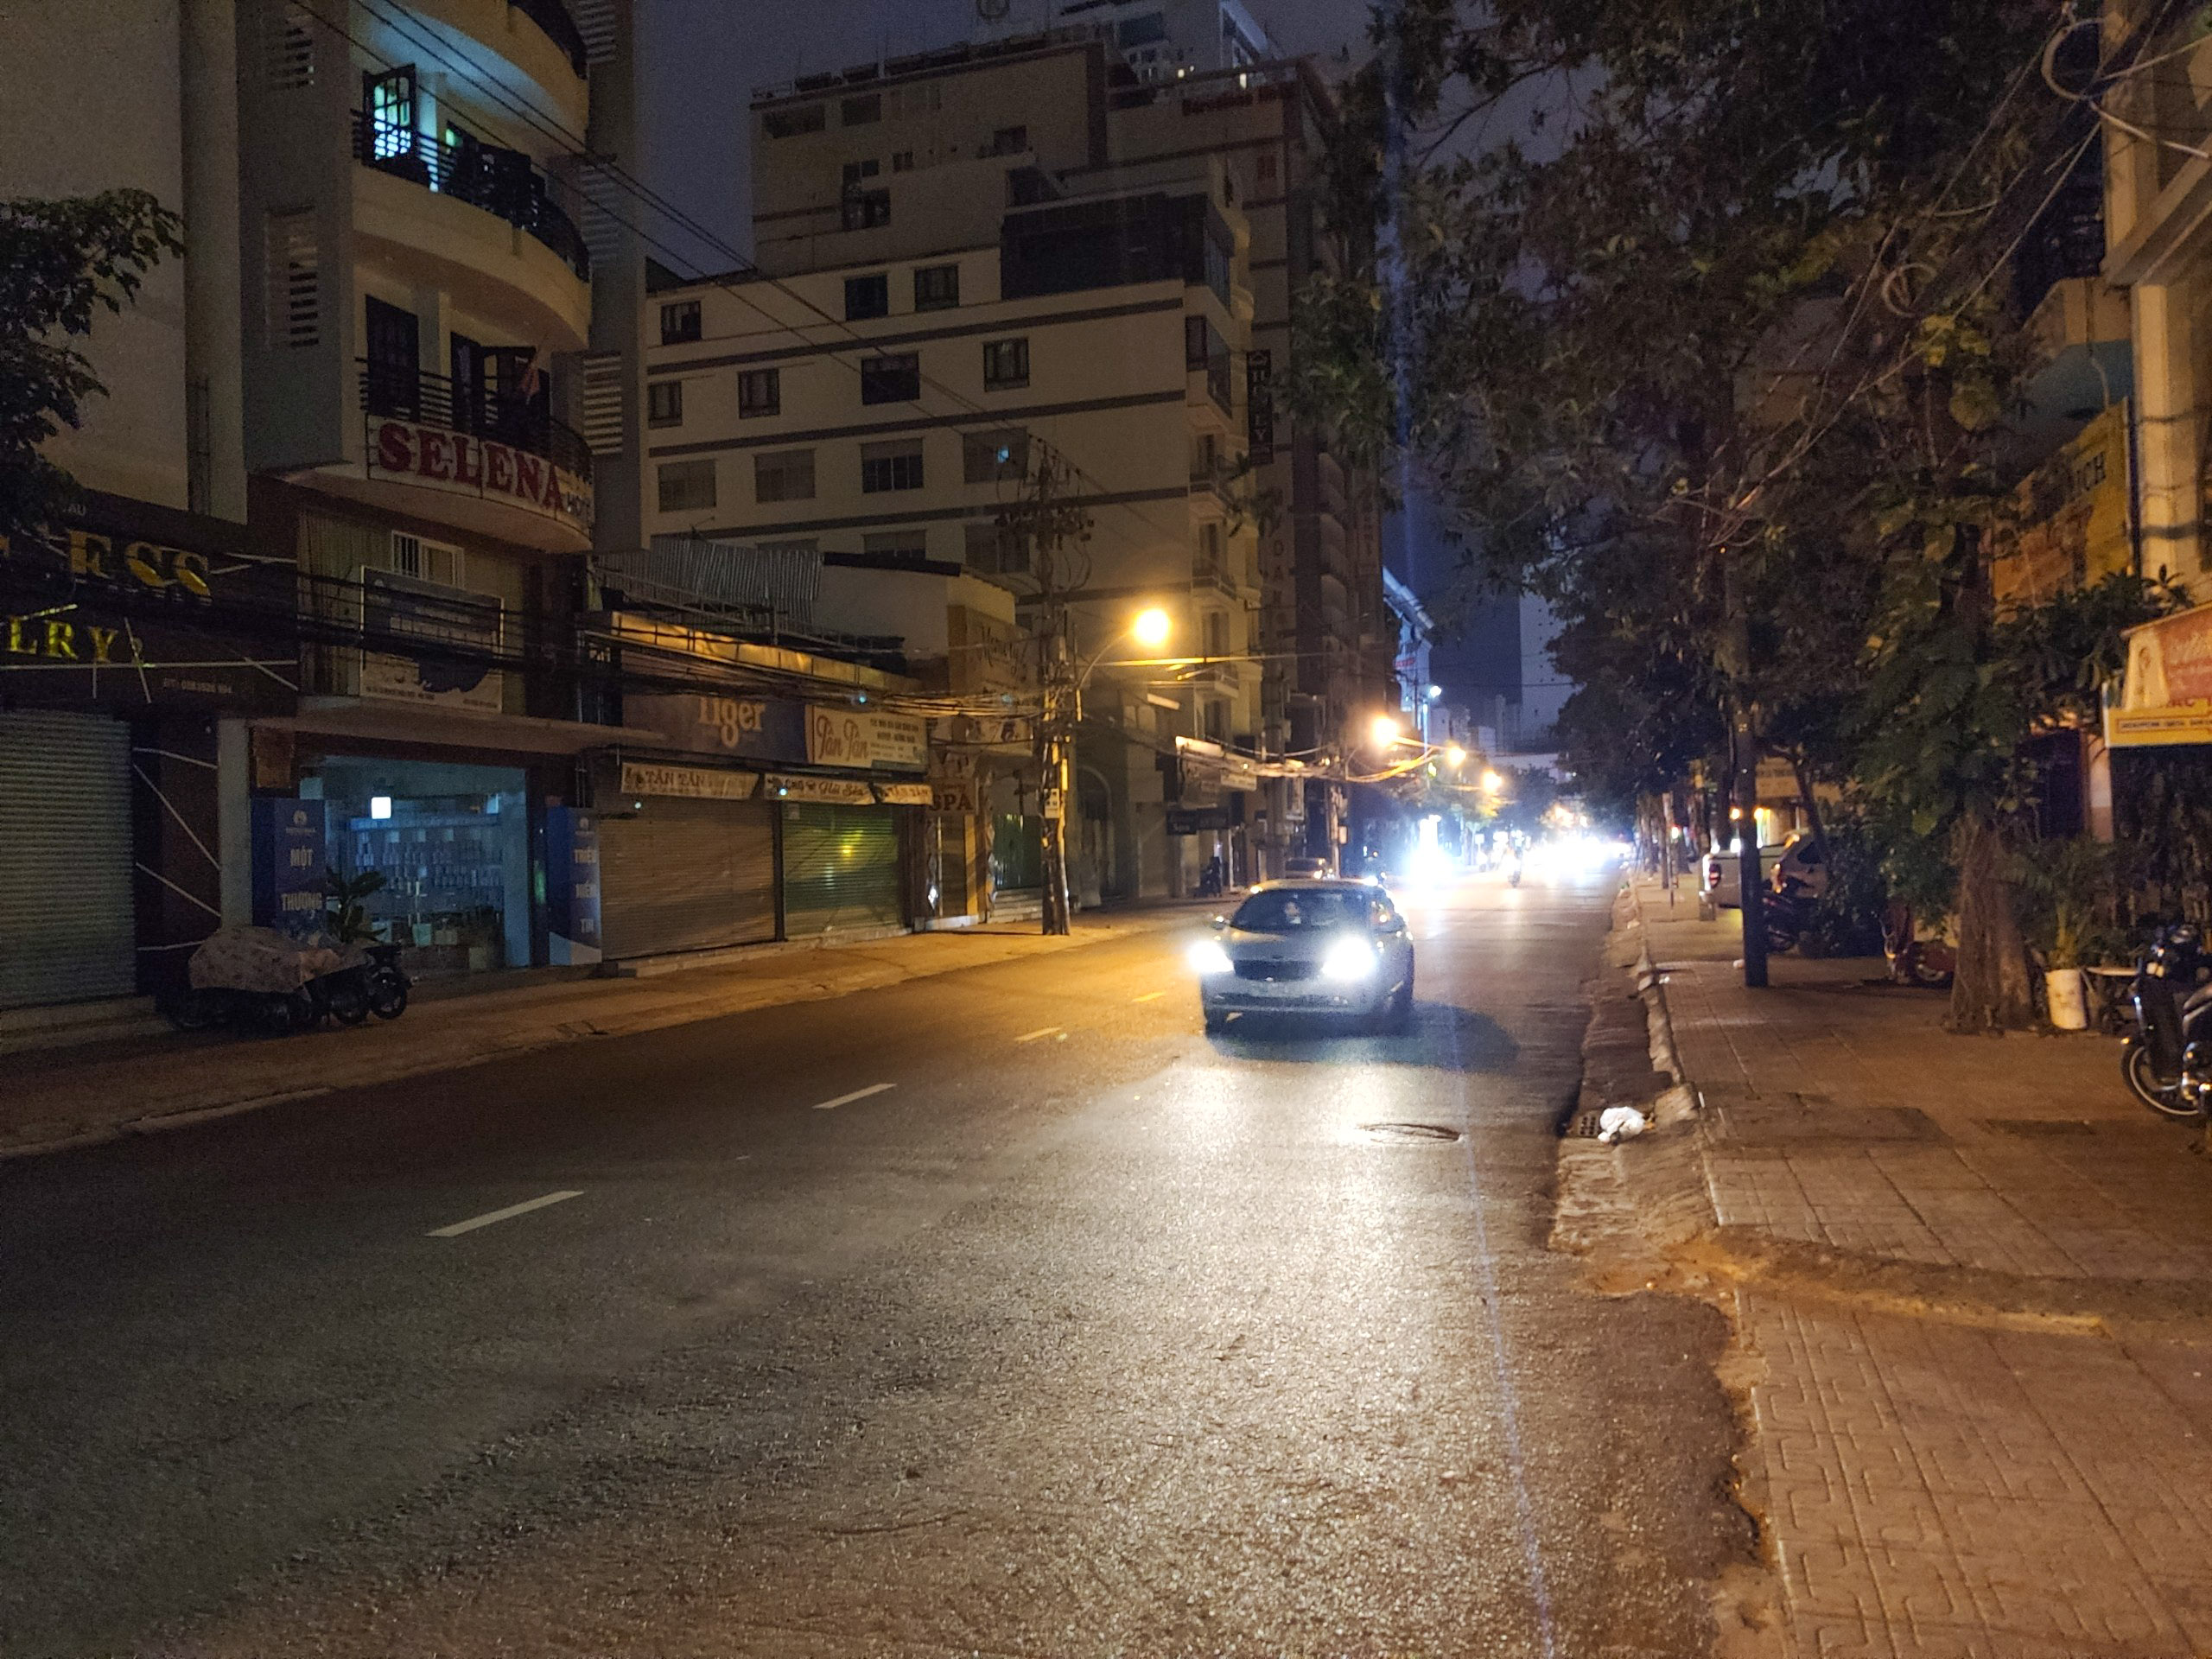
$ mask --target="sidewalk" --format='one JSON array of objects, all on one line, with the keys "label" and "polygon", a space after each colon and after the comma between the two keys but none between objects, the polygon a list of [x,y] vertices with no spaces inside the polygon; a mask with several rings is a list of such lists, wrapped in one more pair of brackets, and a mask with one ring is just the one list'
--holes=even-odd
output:
[{"label": "sidewalk", "polygon": [[48,1049],[9,1057],[0,1080],[0,1160],[106,1141],[348,1088],[379,1084],[585,1039],[627,1035],[780,1004],[835,997],[969,968],[1056,952],[1192,920],[1204,907],[1167,906],[1116,912],[1104,920],[1079,918],[1071,936],[1040,937],[1033,923],[921,933],[845,944],[765,949],[755,957],[641,978],[563,980],[468,995],[416,1000],[399,1020],[274,1039],[224,1032],[139,1039],[103,1050]]},{"label": "sidewalk", "polygon": [[1942,994],[1872,986],[1880,962],[1775,959],[1770,990],[1741,988],[1738,918],[1700,924],[1692,897],[1641,884],[1623,903],[1615,963],[1639,945],[1656,970],[1654,1055],[1683,1077],[1653,1132],[1614,1148],[1571,1140],[1563,1147],[1560,1243],[1586,1252],[1611,1288],[1660,1282],[1710,1295],[1734,1318],[1738,1347],[1729,1370],[1747,1419],[1738,1496],[1762,1525],[1773,1578],[1767,1598],[1729,1596],[1723,1630],[1752,1650],[1796,1656],[2101,1659],[2212,1652],[2212,1167],[2187,1129],[2156,1122],[2125,1092],[2114,1040],[2085,1036],[1949,1037]]}]

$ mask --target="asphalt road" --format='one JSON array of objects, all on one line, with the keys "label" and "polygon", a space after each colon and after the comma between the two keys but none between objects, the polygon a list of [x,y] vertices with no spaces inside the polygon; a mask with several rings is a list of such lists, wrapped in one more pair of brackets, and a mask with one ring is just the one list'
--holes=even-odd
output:
[{"label": "asphalt road", "polygon": [[1545,1247],[1557,1119],[1573,1090],[1609,880],[1410,897],[1421,1003],[1405,1037],[1200,1029],[1179,928],[856,995],[559,1050],[0,1169],[0,1655],[462,1655],[1592,1656],[1706,1652],[1712,1575],[1746,1540],[1723,1494],[1731,1420],[1712,1370],[1723,1332],[1713,1313],[1662,1297],[1599,1300]]}]

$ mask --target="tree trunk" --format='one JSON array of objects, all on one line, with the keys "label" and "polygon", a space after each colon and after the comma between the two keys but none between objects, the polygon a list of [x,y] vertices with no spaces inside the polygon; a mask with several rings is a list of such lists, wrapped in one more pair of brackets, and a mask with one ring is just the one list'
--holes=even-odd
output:
[{"label": "tree trunk", "polygon": [[1810,834],[1819,859],[1824,869],[1829,866],[1828,851],[1824,824],[1815,793],[1815,786],[1808,766],[1801,753],[1792,752],[1789,760],[1810,827]]},{"label": "tree trunk", "polygon": [[1958,875],[1959,944],[1949,1019],[1951,1030],[1964,1034],[2031,1028],[2036,1022],[2026,950],[2018,928],[2011,886],[2004,875],[2005,846],[1997,827],[1984,818],[1968,816],[1954,833]]}]

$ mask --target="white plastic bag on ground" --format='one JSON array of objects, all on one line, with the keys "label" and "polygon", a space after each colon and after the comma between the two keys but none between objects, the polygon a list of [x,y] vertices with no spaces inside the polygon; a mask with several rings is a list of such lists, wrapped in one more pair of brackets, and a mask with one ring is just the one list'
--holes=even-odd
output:
[{"label": "white plastic bag on ground", "polygon": [[1611,1144],[1641,1135],[1649,1126],[1649,1121],[1642,1111],[1631,1107],[1616,1106],[1605,1109],[1600,1114],[1598,1138],[1600,1141]]}]

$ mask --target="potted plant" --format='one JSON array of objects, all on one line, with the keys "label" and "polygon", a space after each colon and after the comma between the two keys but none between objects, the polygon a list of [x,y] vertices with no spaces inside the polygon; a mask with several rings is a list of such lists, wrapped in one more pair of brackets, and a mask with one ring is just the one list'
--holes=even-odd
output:
[{"label": "potted plant", "polygon": [[2102,937],[2097,917],[2110,891],[2114,855],[2112,845],[2083,836],[2043,843],[2022,865],[2021,881],[2038,912],[2033,930],[2044,963],[2047,1014],[2051,1026],[2064,1031],[2086,1030],[2090,1023],[2082,966],[2094,954]]}]

